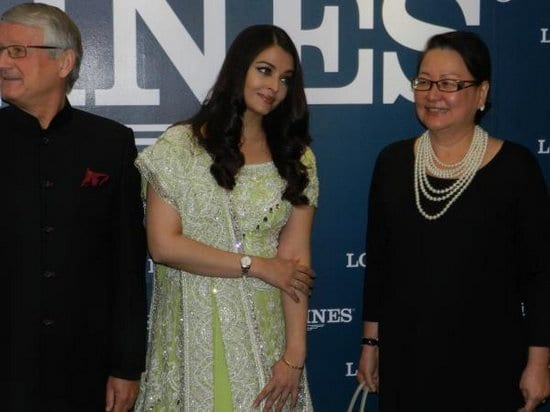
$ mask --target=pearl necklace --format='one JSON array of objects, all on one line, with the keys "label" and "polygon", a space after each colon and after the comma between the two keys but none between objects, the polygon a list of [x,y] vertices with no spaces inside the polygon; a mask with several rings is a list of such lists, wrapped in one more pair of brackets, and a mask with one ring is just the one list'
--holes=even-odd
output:
[{"label": "pearl necklace", "polygon": [[[446,163],[437,158],[430,141],[428,130],[418,140],[417,150],[414,167],[414,186],[416,206],[421,215],[430,220],[435,220],[442,216],[458,198],[470,184],[481,165],[486,151],[488,135],[481,127],[475,126],[472,142],[463,159],[455,163]],[[426,198],[432,201],[439,202],[447,201],[442,210],[430,216],[423,208],[420,199],[420,192]],[[433,176],[445,179],[454,179],[453,183],[442,189],[436,189],[429,183],[428,173]]]}]

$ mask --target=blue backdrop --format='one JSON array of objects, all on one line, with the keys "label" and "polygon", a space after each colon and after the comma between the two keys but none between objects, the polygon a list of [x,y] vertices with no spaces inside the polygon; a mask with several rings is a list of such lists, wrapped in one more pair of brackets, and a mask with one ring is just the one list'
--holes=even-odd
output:
[{"label": "blue backdrop", "polygon": [[[321,197],[313,234],[313,260],[318,277],[309,315],[309,350],[308,365],[315,408],[319,411],[343,411],[353,391],[361,330],[361,299],[364,267],[368,259],[364,254],[367,194],[374,160],[381,148],[390,142],[418,134],[421,128],[415,117],[408,81],[414,74],[418,53],[430,35],[452,29],[466,29],[480,33],[490,46],[494,67],[491,95],[493,106],[483,122],[492,135],[522,143],[537,155],[546,177],[550,183],[550,106],[547,101],[550,91],[550,0],[538,0],[257,0],[59,0],[46,2],[65,9],[82,29],[85,53],[81,76],[70,98],[72,104],[114,119],[133,127],[139,147],[149,145],[169,124],[192,115],[213,82],[228,46],[238,32],[249,24],[274,23],[286,29],[298,45],[301,53],[311,113],[311,129],[321,182]],[[367,410],[377,411],[376,397],[372,397]],[[0,0],[0,10],[18,2]],[[147,270],[149,277],[153,268],[149,261]],[[457,387],[458,394],[468,394]]]}]

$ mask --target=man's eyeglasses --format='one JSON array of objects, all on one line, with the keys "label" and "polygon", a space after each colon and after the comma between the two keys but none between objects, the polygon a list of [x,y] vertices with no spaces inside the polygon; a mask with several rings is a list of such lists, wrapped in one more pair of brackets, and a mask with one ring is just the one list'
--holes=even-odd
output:
[{"label": "man's eyeglasses", "polygon": [[431,90],[432,86],[435,84],[438,90],[442,92],[455,92],[481,83],[480,81],[472,80],[464,80],[446,79],[442,79],[437,81],[433,81],[422,77],[419,77],[412,79],[411,84],[412,88],[417,91],[427,91]]},{"label": "man's eyeglasses", "polygon": [[38,49],[55,50],[60,50],[63,48],[55,46],[37,45],[10,45],[6,46],[0,46],[0,55],[6,49],[10,58],[14,59],[23,58],[27,56],[27,49],[30,48]]}]

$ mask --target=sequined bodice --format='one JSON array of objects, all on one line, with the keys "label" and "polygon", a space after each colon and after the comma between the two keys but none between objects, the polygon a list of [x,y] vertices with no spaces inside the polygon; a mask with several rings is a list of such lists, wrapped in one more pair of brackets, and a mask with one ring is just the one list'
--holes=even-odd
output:
[{"label": "sequined bodice", "polygon": [[277,239],[280,231],[287,221],[291,206],[288,202],[281,201],[281,194],[285,187],[285,183],[279,176],[274,164],[270,162],[266,163],[244,166],[237,176],[237,183],[230,195],[232,204],[240,224],[240,228],[244,234],[245,247],[246,253],[255,254],[261,251],[268,256],[272,256],[276,253]]}]

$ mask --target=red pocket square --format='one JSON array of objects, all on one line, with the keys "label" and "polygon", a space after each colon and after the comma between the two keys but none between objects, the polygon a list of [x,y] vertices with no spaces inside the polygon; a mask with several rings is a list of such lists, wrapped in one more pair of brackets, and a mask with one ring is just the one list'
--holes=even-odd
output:
[{"label": "red pocket square", "polygon": [[101,186],[109,180],[110,176],[104,173],[96,172],[88,168],[87,168],[83,179],[80,187],[96,187]]}]

